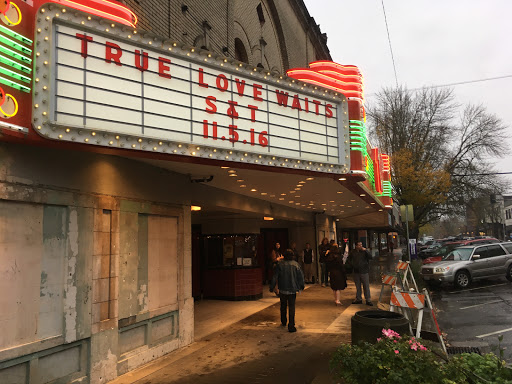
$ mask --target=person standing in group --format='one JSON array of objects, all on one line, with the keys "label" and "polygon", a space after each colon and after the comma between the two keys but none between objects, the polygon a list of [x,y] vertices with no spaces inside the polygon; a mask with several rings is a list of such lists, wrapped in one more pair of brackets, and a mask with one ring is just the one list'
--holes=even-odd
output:
[{"label": "person standing in group", "polygon": [[[280,308],[281,322],[282,326],[286,326],[288,324],[288,332],[296,332],[297,330],[295,326],[295,313],[296,293],[299,291],[304,290],[304,275],[297,261],[294,260],[294,254],[291,249],[287,249],[284,254],[284,259],[278,262],[269,288],[271,292],[276,292],[280,298]],[[287,306],[288,307],[288,323],[287,321]]]},{"label": "person standing in group", "polygon": [[304,267],[303,267],[305,278],[306,283],[314,283],[315,281],[315,277],[313,271],[313,267],[315,259],[314,256],[314,252],[310,245],[309,241],[308,243],[306,243],[302,253],[302,259]]},{"label": "person standing in group", "polygon": [[301,261],[299,252],[296,247],[296,242],[293,242],[292,241],[290,250],[291,249],[294,255],[294,260],[298,262],[302,269],[302,261]]},{"label": "person standing in group", "polygon": [[267,278],[269,282],[272,278],[274,270],[278,262],[278,261],[283,259],[281,247],[279,242],[276,242],[267,260],[268,266]]},{"label": "person standing in group", "polygon": [[340,297],[341,299],[341,290],[343,290],[347,287],[346,276],[343,260],[343,256],[340,251],[337,244],[333,244],[330,249],[326,252],[327,256],[326,261],[330,276],[330,286],[333,292],[335,304],[341,306]]},{"label": "person standing in group", "polygon": [[319,247],[319,260],[321,269],[320,274],[322,287],[328,286],[328,271],[326,263],[326,254],[330,247],[328,238],[325,237],[322,241]]},{"label": "person standing in group", "polygon": [[355,249],[350,252],[346,262],[348,264],[353,268],[353,277],[356,288],[356,298],[351,304],[362,304],[361,286],[363,287],[364,295],[367,306],[374,306],[371,300],[371,296],[369,282],[369,262],[372,258],[367,249],[363,247],[362,242],[357,242]]}]

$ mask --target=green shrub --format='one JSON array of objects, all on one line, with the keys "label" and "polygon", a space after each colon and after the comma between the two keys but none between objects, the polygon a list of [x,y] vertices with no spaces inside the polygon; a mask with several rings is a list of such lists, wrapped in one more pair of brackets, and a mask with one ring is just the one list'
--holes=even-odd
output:
[{"label": "green shrub", "polygon": [[393,331],[383,329],[383,337],[374,344],[364,343],[356,345],[341,345],[331,358],[330,363],[331,373],[345,384],[382,384],[386,383],[401,384],[438,384],[493,383],[497,384],[512,383],[512,370],[505,367],[504,363],[493,354],[482,356],[475,354],[464,354],[448,360],[441,354],[436,353],[430,348],[426,346],[423,340],[407,336],[402,337]]}]

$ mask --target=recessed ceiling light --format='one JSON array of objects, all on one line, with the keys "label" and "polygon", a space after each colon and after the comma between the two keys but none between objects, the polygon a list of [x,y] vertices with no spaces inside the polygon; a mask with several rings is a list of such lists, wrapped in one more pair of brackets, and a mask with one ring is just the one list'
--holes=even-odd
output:
[{"label": "recessed ceiling light", "polygon": [[294,203],[294,201],[289,201],[290,204]]},{"label": "recessed ceiling light", "polygon": [[296,191],[290,191],[289,193],[294,194],[292,193],[296,193]]},{"label": "recessed ceiling light", "polygon": [[311,181],[309,180],[314,180],[314,178],[312,177],[310,177],[305,180]]},{"label": "recessed ceiling light", "polygon": [[330,201],[330,203],[334,203],[334,201]]},{"label": "recessed ceiling light", "polygon": [[299,184],[304,184],[307,182],[303,181],[299,181]]},{"label": "recessed ceiling light", "polygon": [[384,211],[381,209],[379,209],[379,212]]},{"label": "recessed ceiling light", "polygon": [[354,202],[356,201],[352,199],[352,200],[349,201]]},{"label": "recessed ceiling light", "polygon": [[221,169],[229,169],[229,167],[223,166],[222,165]]},{"label": "recessed ceiling light", "polygon": [[369,204],[374,205],[375,205],[375,202],[372,202]]},{"label": "recessed ceiling light", "polygon": [[286,193],[282,193],[279,195],[284,196],[286,195]]},{"label": "recessed ceiling light", "polygon": [[256,192],[257,190],[258,189],[253,189],[255,188],[251,189],[252,192]]},{"label": "recessed ceiling light", "polygon": [[297,184],[296,186],[300,188],[302,187],[302,184]]},{"label": "recessed ceiling light", "polygon": [[360,194],[361,197],[363,197],[367,195],[363,193],[364,194]]},{"label": "recessed ceiling light", "polygon": [[302,196],[298,195],[295,195],[296,198],[300,198]]},{"label": "recessed ceiling light", "polygon": [[240,179],[238,180],[236,181],[238,182],[243,182],[245,180]]},{"label": "recessed ceiling light", "polygon": [[245,185],[240,185],[241,188],[245,188],[247,186]]},{"label": "recessed ceiling light", "polygon": [[326,203],[322,203],[322,206],[326,206],[327,204]]},{"label": "recessed ceiling light", "polygon": [[283,198],[279,198],[280,201],[281,199],[281,201],[285,199]]},{"label": "recessed ceiling light", "polygon": [[228,173],[236,173],[236,171],[234,170],[230,170],[232,169],[228,170]]},{"label": "recessed ceiling light", "polygon": [[339,194],[340,194],[344,193],[341,191],[336,192]]},{"label": "recessed ceiling light", "polygon": [[232,173],[227,176],[233,177],[237,177],[237,174],[233,173]]},{"label": "recessed ceiling light", "polygon": [[350,208],[353,206],[350,205],[346,207]]},{"label": "recessed ceiling light", "polygon": [[300,188],[295,188],[295,191],[300,191],[302,189]]},{"label": "recessed ceiling light", "polygon": [[342,177],[338,179],[341,181],[345,181],[347,179],[343,177]]},{"label": "recessed ceiling light", "polygon": [[262,193],[260,194],[264,196],[268,194],[264,192],[262,192]]}]

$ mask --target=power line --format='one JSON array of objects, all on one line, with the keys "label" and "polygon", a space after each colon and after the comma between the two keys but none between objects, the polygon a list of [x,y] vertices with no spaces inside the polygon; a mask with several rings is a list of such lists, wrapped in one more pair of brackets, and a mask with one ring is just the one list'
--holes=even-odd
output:
[{"label": "power line", "polygon": [[[439,85],[424,86],[410,89],[408,90],[413,91],[424,89],[429,89],[445,87],[449,87],[453,86],[469,84],[483,82],[497,80],[508,78],[512,78],[512,74],[508,75],[506,75],[488,78],[484,78],[480,79],[463,81],[454,83],[451,83]],[[365,94],[365,97],[375,96],[376,94],[377,93],[373,93],[369,94]]]},{"label": "power line", "polygon": [[482,176],[497,175],[511,175],[512,173],[512,172],[492,172],[488,173],[472,174],[454,174],[451,176],[464,177]]},{"label": "power line", "polygon": [[424,86],[426,87],[414,88],[410,90],[419,90],[423,88],[434,88],[447,87],[461,85],[475,83],[489,81],[502,79],[507,78],[512,78],[512,74],[510,75],[505,75],[496,77],[486,78],[481,79],[464,81],[460,82],[452,83],[442,85]]},{"label": "power line", "polygon": [[396,85],[398,89],[398,83],[397,74],[392,46],[390,36],[388,25],[387,18],[384,5],[384,0],[382,0],[382,5],[384,16],[386,27],[388,39],[391,55],[393,66],[395,77]]}]

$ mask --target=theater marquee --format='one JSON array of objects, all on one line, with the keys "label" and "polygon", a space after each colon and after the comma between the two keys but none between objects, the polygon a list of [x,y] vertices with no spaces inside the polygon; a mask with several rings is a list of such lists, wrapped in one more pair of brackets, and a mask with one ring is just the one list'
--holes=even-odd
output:
[{"label": "theater marquee", "polygon": [[47,8],[38,20],[36,38],[37,52],[33,124],[37,131],[46,138],[105,146],[276,166],[301,168],[324,172],[343,173],[348,170],[349,138],[347,103],[343,95],[285,78],[275,77],[259,69],[184,47],[131,28],[109,23],[78,12],[61,13],[62,7]]}]

